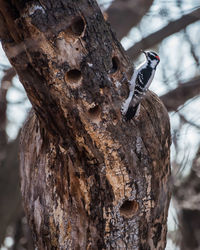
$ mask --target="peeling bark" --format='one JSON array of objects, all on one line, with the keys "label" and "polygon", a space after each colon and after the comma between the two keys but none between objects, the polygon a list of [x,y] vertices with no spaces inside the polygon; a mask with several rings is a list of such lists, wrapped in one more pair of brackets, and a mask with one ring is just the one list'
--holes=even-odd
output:
[{"label": "peeling bark", "polygon": [[20,159],[21,169],[21,187],[25,210],[34,235],[34,242],[39,249],[164,249],[166,242],[166,225],[168,208],[170,196],[169,184],[170,172],[169,153],[170,143],[170,130],[168,114],[162,103],[156,95],[150,92],[142,103],[141,113],[138,120],[125,122],[121,115],[120,108],[122,103],[128,95],[128,85],[122,81],[124,74],[128,77],[131,73],[131,66],[121,46],[106,23],[95,1],[90,0],[74,1],[70,0],[48,1],[11,1],[3,1],[6,5],[0,5],[2,20],[10,33],[5,35],[3,31],[0,33],[4,48],[10,61],[15,68],[33,106],[34,110],[30,114],[22,130]]}]

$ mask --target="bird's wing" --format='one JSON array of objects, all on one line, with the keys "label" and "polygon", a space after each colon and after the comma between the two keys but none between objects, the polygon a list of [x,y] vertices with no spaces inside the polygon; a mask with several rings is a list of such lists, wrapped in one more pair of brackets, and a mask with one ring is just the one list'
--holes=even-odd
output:
[{"label": "bird's wing", "polygon": [[134,93],[133,91],[131,98],[131,102],[129,99],[129,103],[128,108],[125,115],[127,121],[133,118],[136,114],[138,110],[141,100],[150,84],[153,78],[151,76],[151,72],[145,69],[145,68],[143,69],[142,69],[138,72],[136,77],[135,80]]},{"label": "bird's wing", "polygon": [[125,115],[127,111],[131,101],[133,97],[135,86],[136,85],[135,80],[137,76],[137,71],[135,68],[134,73],[131,78],[129,82],[129,95],[127,99],[123,102],[121,109],[122,114]]}]

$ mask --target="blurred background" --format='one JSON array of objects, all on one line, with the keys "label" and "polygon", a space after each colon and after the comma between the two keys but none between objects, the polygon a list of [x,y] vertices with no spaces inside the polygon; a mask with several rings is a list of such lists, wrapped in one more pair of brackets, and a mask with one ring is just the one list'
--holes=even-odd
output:
[{"label": "blurred background", "polygon": [[[140,53],[140,49],[156,51],[160,55],[161,61],[157,69],[156,75],[150,89],[156,93],[163,101],[169,113],[171,124],[172,143],[171,150],[171,156],[172,178],[171,185],[173,193],[169,211],[168,224],[168,237],[166,249],[171,250],[181,249],[185,250],[200,249],[200,66],[200,0],[195,0],[114,0],[98,0],[99,6],[125,49],[136,67],[145,57]],[[9,63],[1,47],[0,48],[0,172],[0,250],[13,249],[19,250],[26,249],[34,249],[32,244],[31,237],[22,206],[19,188],[18,158],[19,142],[19,131],[31,107],[24,90],[14,70]]]}]

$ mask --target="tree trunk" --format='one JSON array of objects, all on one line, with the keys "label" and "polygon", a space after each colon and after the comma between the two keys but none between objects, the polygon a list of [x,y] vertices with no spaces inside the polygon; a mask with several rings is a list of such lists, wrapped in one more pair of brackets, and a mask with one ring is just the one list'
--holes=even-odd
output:
[{"label": "tree trunk", "polygon": [[166,225],[168,208],[170,196],[169,184],[170,170],[169,158],[170,136],[169,118],[166,110],[156,95],[149,92],[146,98],[143,102],[139,119],[128,122],[124,121],[120,111],[121,106],[128,94],[128,84],[122,80],[126,74],[129,79],[131,72],[131,66],[123,50],[105,21],[95,1],[91,0],[69,1],[61,0],[55,1],[51,0],[33,1],[1,1],[0,10],[2,27],[0,31],[3,45],[9,59],[16,70],[31,102],[34,109],[30,114],[21,133],[21,150],[20,154],[21,174],[21,187],[25,210],[34,235],[34,241],[38,249],[164,249],[166,242]]}]

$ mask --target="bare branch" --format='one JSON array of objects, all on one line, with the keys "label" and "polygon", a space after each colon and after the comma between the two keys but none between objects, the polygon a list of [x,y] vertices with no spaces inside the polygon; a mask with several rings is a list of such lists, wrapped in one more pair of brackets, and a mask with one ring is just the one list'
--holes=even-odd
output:
[{"label": "bare branch", "polygon": [[191,40],[189,35],[185,29],[184,36],[185,34],[185,40],[189,43],[191,55],[193,58],[195,62],[197,67],[198,67],[200,63],[199,60],[199,59],[196,53],[194,44],[193,44],[192,40]]},{"label": "bare branch", "polygon": [[128,55],[133,58],[135,58],[139,55],[140,51],[140,49],[144,49],[144,50],[154,46],[161,42],[162,40],[171,35],[183,29],[190,24],[191,24],[199,20],[200,18],[200,8],[198,8],[198,9],[188,14],[181,17],[180,19],[170,22],[168,25],[154,33],[144,38],[140,41],[127,50]]},{"label": "bare branch", "polygon": [[13,67],[8,69],[4,70],[5,74],[2,79],[1,81],[0,92],[0,139],[1,137],[0,144],[0,165],[1,163],[1,162],[4,157],[5,146],[7,142],[6,127],[6,120],[7,122],[6,116],[7,102],[6,98],[7,92],[12,83],[12,80],[16,73]]},{"label": "bare branch", "polygon": [[8,227],[11,223],[15,223],[18,219],[22,212],[21,199],[19,187],[19,170],[18,153],[19,135],[14,141],[10,143],[5,146],[5,151],[7,156],[2,163],[0,169],[0,198],[1,202],[0,211],[0,219],[1,223],[0,230],[0,245],[2,244]]},{"label": "bare branch", "polygon": [[163,94],[160,98],[163,102],[169,112],[177,110],[179,106],[183,105],[186,101],[200,94],[200,77],[199,77],[185,83],[181,84],[175,89],[171,91],[170,91],[164,95]]},{"label": "bare branch", "polygon": [[[18,162],[16,149],[18,149],[17,144],[13,143],[7,144],[6,123],[7,119],[6,112],[7,106],[7,102],[6,98],[7,92],[10,87],[12,83],[12,80],[16,73],[13,67],[8,69],[4,70],[5,74],[1,80],[0,91],[0,185],[0,198],[1,202],[0,211],[0,219],[1,223],[0,232],[0,246],[2,243],[8,226],[14,218],[18,211],[19,191],[17,187],[19,183],[18,172],[18,167],[17,169]],[[10,156],[6,158],[7,154]]]},{"label": "bare branch", "polygon": [[194,122],[193,122],[188,119],[183,115],[179,113],[179,116],[182,121],[186,124],[188,124],[200,130],[200,126]]},{"label": "bare branch", "polygon": [[118,39],[122,39],[125,35],[127,35],[131,28],[135,26],[142,18],[149,9],[151,6],[153,2],[153,0],[148,1],[144,0],[130,0],[126,1],[122,0],[114,0],[112,4],[107,11],[108,16],[108,20],[111,24],[112,28],[117,32],[117,35]]}]

